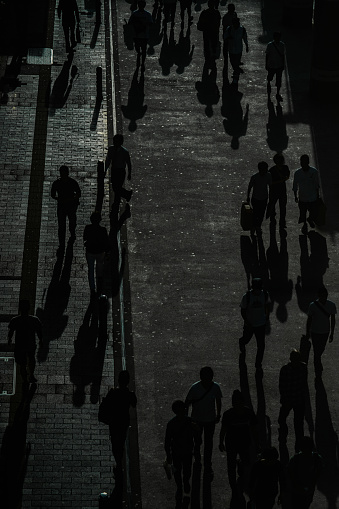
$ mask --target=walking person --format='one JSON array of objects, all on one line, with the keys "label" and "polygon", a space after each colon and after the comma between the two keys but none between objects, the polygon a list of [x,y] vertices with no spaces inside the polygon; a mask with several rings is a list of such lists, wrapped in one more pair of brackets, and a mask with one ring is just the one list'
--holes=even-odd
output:
[{"label": "walking person", "polygon": [[[253,226],[251,230],[251,236],[256,232],[258,236],[262,234],[262,223],[265,216],[269,193],[269,189],[272,183],[272,175],[268,171],[268,164],[264,161],[258,162],[258,172],[252,176],[249,182],[247,193],[247,202],[252,204],[253,212]],[[250,200],[251,190],[252,192],[252,197]]]},{"label": "walking person", "polygon": [[116,134],[113,138],[113,145],[109,146],[105,164],[105,174],[110,167],[110,175],[112,187],[114,194],[114,202],[119,205],[121,197],[125,199],[128,203],[130,200],[133,192],[132,190],[128,191],[123,187],[126,176],[126,166],[127,168],[127,180],[131,181],[131,175],[132,167],[130,155],[127,149],[123,147],[124,137],[120,134]]},{"label": "walking person", "polygon": [[306,324],[306,337],[307,339],[311,338],[314,355],[314,368],[316,376],[321,376],[323,369],[321,358],[327,343],[327,339],[331,343],[333,340],[336,320],[335,316],[337,312],[335,303],[327,299],[328,295],[328,291],[325,287],[321,287],[318,291],[318,298],[310,304],[308,311],[308,316]]},{"label": "walking person", "polygon": [[33,383],[37,382],[34,373],[36,362],[35,356],[36,350],[36,335],[39,340],[39,345],[41,345],[43,340],[42,333],[42,326],[38,317],[29,314],[30,305],[28,300],[21,300],[19,303],[19,315],[11,319],[8,326],[8,344],[11,344],[13,336],[15,332],[15,343],[14,352],[15,362],[19,365],[22,378],[25,383]]},{"label": "walking person", "polygon": [[91,298],[95,297],[97,291],[99,296],[103,290],[103,277],[105,253],[110,250],[109,238],[105,227],[100,226],[101,218],[101,214],[98,212],[94,212],[90,218],[91,224],[85,226],[83,235],[84,245],[86,249],[86,258],[88,266],[88,277],[91,294]]},{"label": "walking person", "polygon": [[269,42],[266,48],[266,59],[267,81],[267,93],[270,98],[271,91],[271,82],[275,75],[276,79],[276,90],[277,88],[276,98],[278,102],[282,101],[283,99],[280,93],[282,81],[282,74],[285,67],[285,44],[281,40],[281,32],[274,32],[273,36],[273,40]]},{"label": "walking person", "polygon": [[208,0],[208,8],[203,10],[200,15],[197,25],[197,29],[203,32],[203,40],[205,64],[211,69],[215,69],[215,60],[217,59],[218,55],[220,41],[219,40],[219,36],[221,17],[219,10],[217,9],[215,0]]},{"label": "walking person", "polygon": [[279,453],[275,447],[269,447],[264,449],[260,455],[260,457],[253,465],[250,476],[249,490],[250,500],[253,502],[256,509],[273,509],[275,506],[276,497],[279,505],[280,505],[282,497],[281,493],[285,491],[285,480],[284,471],[281,463],[279,460]]},{"label": "walking person", "polygon": [[223,49],[224,63],[226,68],[228,68],[228,38],[225,38],[225,33],[227,28],[232,26],[234,17],[235,18],[237,18],[237,14],[235,10],[235,6],[232,2],[227,5],[227,11],[223,17],[222,19],[223,35]]},{"label": "walking person", "polygon": [[67,216],[69,221],[69,231],[71,236],[71,240],[74,241],[76,237],[76,214],[79,203],[79,200],[81,196],[81,191],[79,185],[73,178],[69,177],[69,168],[64,165],[59,168],[60,177],[57,180],[53,182],[51,190],[51,197],[57,201],[58,233],[60,247],[65,246],[66,224]]},{"label": "walking person", "polygon": [[238,17],[233,17],[232,25],[227,27],[224,33],[224,41],[226,41],[228,45],[228,51],[231,65],[233,69],[233,84],[237,85],[239,80],[239,75],[245,72],[240,68],[241,62],[244,42],[247,54],[249,50],[247,34],[245,27],[241,25]]},{"label": "walking person", "polygon": [[275,165],[268,170],[273,180],[269,189],[269,201],[267,209],[267,213],[270,218],[271,224],[275,224],[276,220],[275,221],[276,212],[275,207],[278,202],[279,204],[280,213],[279,226],[280,230],[286,229],[286,213],[287,199],[286,182],[290,176],[290,172],[289,168],[285,163],[284,155],[277,153],[273,158]]},{"label": "walking person", "polygon": [[314,446],[312,438],[305,435],[300,442],[300,451],[291,458],[287,467],[288,473],[291,483],[291,488],[290,492],[291,498],[291,509],[309,509],[312,503],[317,482],[323,470],[323,462],[322,458],[318,453],[314,451]]},{"label": "walking person", "polygon": [[140,58],[143,71],[145,68],[145,64],[147,45],[150,35],[150,27],[153,23],[153,19],[151,13],[145,10],[146,4],[146,0],[138,0],[137,5],[138,5],[138,9],[132,12],[128,22],[134,29],[134,44],[137,55],[137,67],[141,66],[140,65]]},{"label": "walking person", "polygon": [[165,441],[164,445],[166,454],[166,459],[167,463],[172,465],[173,469],[173,473],[177,488],[176,495],[176,503],[178,508],[182,506],[183,492],[186,497],[190,494],[190,480],[191,476],[194,439],[194,424],[191,418],[186,415],[186,410],[185,403],[180,400],[175,400],[172,405],[172,409],[175,415],[168,423],[166,428]]},{"label": "walking person", "polygon": [[[244,469],[249,467],[250,461],[250,449],[252,444],[256,443],[256,428],[257,420],[253,410],[245,405],[243,395],[239,390],[234,390],[232,397],[232,408],[225,411],[222,417],[222,421],[219,439],[219,450],[222,452],[226,451],[227,457],[227,465],[229,482],[232,492],[232,499],[237,500],[244,488]],[[237,482],[237,458],[239,455],[238,470],[239,478]]]},{"label": "walking person", "polygon": [[306,396],[308,391],[307,378],[307,365],[301,360],[301,356],[299,350],[292,350],[290,356],[290,362],[282,367],[280,371],[279,382],[280,401],[281,405],[278,419],[279,427],[279,442],[286,443],[288,432],[286,421],[289,414],[293,409],[294,415],[295,445],[296,452],[300,447],[301,441],[304,435],[304,420]]},{"label": "walking person", "polygon": [[58,9],[57,9],[59,20],[62,16],[62,25],[64,33],[66,45],[66,53],[70,53],[74,48],[77,44],[75,36],[76,21],[79,26],[80,20],[78,6],[76,0],[59,0]]},{"label": "walking person", "polygon": [[[309,165],[309,156],[305,154],[300,157],[300,163],[301,167],[295,171],[293,181],[293,190],[295,198],[295,202],[298,203],[299,209],[299,224],[303,223],[302,232],[303,234],[307,234],[307,221],[312,229],[315,227],[315,223],[317,211],[317,201],[319,197],[319,178],[317,169]],[[308,218],[306,218],[308,210],[309,214]]]},{"label": "walking person", "polygon": [[215,429],[215,425],[220,421],[221,411],[221,403],[222,393],[219,384],[213,381],[214,373],[211,367],[207,366],[200,369],[200,380],[192,385],[186,397],[185,404],[188,409],[192,405],[191,417],[197,425],[197,429],[194,439],[194,452],[195,462],[199,465],[201,462],[201,454],[200,449],[202,442],[202,438],[204,435],[204,449],[203,458],[205,475],[213,476],[212,462],[213,440]]},{"label": "walking person", "polygon": [[251,290],[247,291],[243,296],[240,304],[241,310],[241,315],[244,321],[243,330],[243,334],[239,341],[239,347],[242,354],[245,354],[246,350],[245,347],[254,335],[257,343],[257,353],[256,355],[255,366],[257,370],[262,370],[262,364],[265,347],[265,336],[266,326],[269,316],[268,295],[267,291],[263,289],[262,280],[261,278],[253,278],[251,288]]}]

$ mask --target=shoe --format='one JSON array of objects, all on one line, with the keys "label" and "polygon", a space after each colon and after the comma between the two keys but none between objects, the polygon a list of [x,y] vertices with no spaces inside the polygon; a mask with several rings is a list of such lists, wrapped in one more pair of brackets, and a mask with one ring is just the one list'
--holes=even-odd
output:
[{"label": "shoe", "polygon": [[315,224],[313,220],[309,218],[308,217],[307,221],[309,225],[311,228],[315,228]]}]

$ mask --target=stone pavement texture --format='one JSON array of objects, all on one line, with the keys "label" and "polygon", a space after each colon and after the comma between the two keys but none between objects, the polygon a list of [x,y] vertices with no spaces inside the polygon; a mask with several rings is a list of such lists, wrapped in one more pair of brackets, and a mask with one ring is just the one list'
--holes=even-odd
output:
[{"label": "stone pavement texture", "polygon": [[[338,178],[336,170],[337,107],[328,109],[308,102],[308,85],[311,56],[311,29],[283,29],[288,54],[282,92],[282,109],[267,103],[263,50],[275,29],[281,28],[281,6],[273,1],[244,0],[235,7],[248,32],[250,52],[243,55],[244,69],[236,92],[225,83],[222,57],[218,60],[216,79],[203,75],[202,34],[195,29],[199,13],[207,4],[193,3],[193,24],[181,30],[178,4],[174,30],[164,32],[159,4],[147,5],[155,21],[144,77],[135,71],[136,58],[124,22],[130,16],[130,3],[119,0],[112,7],[116,126],[122,132],[133,159],[131,218],[122,234],[122,246],[126,248],[124,280],[125,330],[138,402],[138,429],[131,427],[131,467],[140,470],[142,507],[149,509],[174,507],[174,484],[165,479],[163,441],[173,399],[184,398],[203,365],[212,365],[223,392],[223,410],[229,407],[232,391],[240,387],[259,416],[261,442],[278,446],[277,423],[279,408],[278,379],[280,367],[287,362],[291,348],[298,347],[305,328],[307,307],[322,281],[327,285],[331,299],[338,303]],[[107,278],[108,305],[107,336],[98,334],[97,314],[90,309],[86,268],[81,232],[96,204],[96,162],[104,157],[112,131],[110,101],[110,66],[107,55],[108,0],[101,5],[102,24],[96,32],[92,2],[78,0],[83,33],[72,60],[66,58],[62,30],[51,0],[48,18],[55,20],[48,36],[54,51],[54,63],[49,69],[21,65],[20,86],[9,92],[7,103],[0,106],[1,249],[0,256],[1,342],[2,356],[13,354],[5,347],[8,319],[17,313],[18,299],[28,293],[44,328],[45,346],[38,354],[37,386],[24,394],[18,382],[16,397],[1,396],[1,473],[15,499],[6,501],[8,507],[98,507],[98,493],[113,488],[112,461],[107,428],[97,422],[99,395],[104,395],[120,363],[120,336],[114,324],[120,311]],[[253,240],[240,227],[239,208],[246,195],[248,181],[261,159],[270,163],[275,152],[282,149],[292,171],[298,167],[300,154],[308,152],[321,177],[322,191],[328,210],[327,227],[304,236],[297,225],[298,213],[288,181],[287,239],[271,232],[265,223],[262,239]],[[311,352],[309,368],[310,403],[306,429],[313,433],[317,446],[327,465],[311,509],[336,508],[337,490],[338,371],[338,335],[324,354],[323,385],[315,390]],[[272,309],[264,361],[264,380],[255,380],[253,340],[247,348],[246,369],[239,370],[238,340],[242,325],[238,305],[252,275],[262,276],[269,291]],[[68,245],[63,259],[56,258],[57,242],[56,207],[49,193],[60,164],[68,164],[82,191],[75,245]],[[230,492],[227,479],[226,458],[214,447],[214,483],[202,486],[201,507],[229,508]],[[104,98],[98,110],[96,98],[96,67],[102,66]],[[109,227],[109,190],[106,182],[102,223]],[[132,453],[138,431],[140,465]],[[289,454],[293,454],[294,432],[290,418]],[[140,507],[141,503],[127,497],[123,506]],[[220,13],[226,12],[225,2],[220,3]]]}]

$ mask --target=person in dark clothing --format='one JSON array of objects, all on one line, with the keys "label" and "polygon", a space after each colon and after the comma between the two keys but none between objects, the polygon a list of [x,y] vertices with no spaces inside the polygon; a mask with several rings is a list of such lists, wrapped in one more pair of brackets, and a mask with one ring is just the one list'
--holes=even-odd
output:
[{"label": "person in dark clothing", "polygon": [[40,345],[42,342],[42,328],[40,320],[35,316],[29,315],[30,305],[28,300],[21,300],[19,303],[19,308],[20,314],[17,316],[12,318],[8,326],[8,344],[11,344],[13,335],[15,331],[15,343],[14,354],[16,363],[19,365],[22,378],[24,382],[33,383],[37,381],[34,375],[36,360],[35,362],[36,342],[35,335],[37,335],[39,340]]},{"label": "person in dark clothing", "polygon": [[190,493],[190,482],[192,465],[194,426],[192,419],[186,415],[185,403],[180,400],[176,400],[172,405],[172,409],[175,415],[168,423],[166,429],[165,442],[166,462],[173,465],[173,473],[177,488],[176,497],[177,504],[181,506],[183,495],[183,489],[186,496]]},{"label": "person in dark clothing", "polygon": [[244,468],[249,465],[250,457],[250,448],[252,443],[256,441],[256,428],[257,420],[253,410],[245,406],[243,395],[239,390],[234,390],[232,397],[232,408],[224,412],[222,418],[222,422],[219,439],[219,450],[222,452],[226,451],[229,483],[232,490],[232,498],[238,496],[236,471],[237,463],[237,457],[240,457],[241,463],[238,469],[239,478],[241,486],[243,480]]},{"label": "person in dark clothing", "polygon": [[121,197],[126,199],[127,203],[130,201],[133,191],[127,191],[123,186],[126,176],[126,165],[127,167],[127,179],[131,181],[131,176],[132,166],[129,152],[123,145],[124,139],[122,134],[116,134],[113,138],[113,145],[109,146],[105,164],[105,173],[110,167],[110,172],[112,188],[114,192],[114,202],[119,204]]},{"label": "person in dark clothing", "polygon": [[[272,183],[272,175],[268,171],[268,164],[264,161],[258,162],[258,172],[252,176],[249,182],[247,193],[247,202],[252,204],[253,210],[253,226],[251,230],[251,234],[253,237],[255,230],[258,236],[262,234],[262,223],[265,216],[269,193],[269,189]],[[249,198],[252,191],[252,199]]]},{"label": "person in dark clothing", "polygon": [[219,11],[216,7],[215,0],[208,0],[208,8],[202,11],[199,18],[197,26],[198,30],[203,32],[204,55],[206,63],[210,68],[215,67],[215,61],[217,57],[218,47],[220,43],[219,39],[219,35],[221,20],[221,16]]},{"label": "person in dark clothing", "polygon": [[129,426],[130,426],[130,415],[129,411],[131,407],[136,408],[137,400],[135,393],[129,390],[128,386],[130,381],[130,376],[128,370],[122,370],[119,374],[117,388],[110,389],[106,397],[111,405],[111,415],[109,425],[109,431],[112,448],[112,452],[115,459],[116,465],[113,470],[116,476],[121,476],[122,470],[123,455],[125,443]]},{"label": "person in dark clothing", "polygon": [[285,479],[282,465],[278,458],[279,454],[275,447],[270,447],[262,451],[260,458],[254,464],[251,471],[250,479],[249,492],[250,498],[255,504],[255,509],[273,509],[277,495],[279,494],[278,499],[278,504],[280,504],[281,496],[281,492],[285,490]]},{"label": "person in dark clothing", "polygon": [[147,46],[150,35],[150,28],[153,23],[153,19],[151,13],[145,10],[146,2],[145,0],[138,0],[137,5],[138,5],[138,9],[132,12],[128,24],[133,27],[134,35],[134,42],[135,50],[137,54],[137,67],[141,66],[140,65],[140,57],[141,59],[142,71],[146,70],[145,69],[145,63]]},{"label": "person in dark clothing", "polygon": [[[96,288],[98,293],[102,292],[103,286],[103,274],[105,253],[110,250],[109,238],[105,227],[100,226],[101,216],[99,212],[94,212],[90,218],[91,224],[85,226],[83,237],[84,243],[86,250],[86,258],[88,266],[88,277],[91,294],[94,298]],[[96,280],[97,286],[95,285],[94,268],[96,268]]]},{"label": "person in dark clothing", "polygon": [[79,199],[81,195],[81,191],[79,185],[73,178],[69,177],[69,168],[65,165],[60,167],[59,171],[60,173],[60,178],[53,182],[51,190],[51,197],[57,201],[58,232],[59,242],[60,246],[64,246],[65,242],[66,226],[66,219],[68,216],[69,222],[69,229],[72,241],[74,241],[76,237],[76,213],[79,203]]},{"label": "person in dark clothing", "polygon": [[235,10],[235,5],[231,3],[230,2],[227,6],[227,11],[223,17],[222,19],[223,35],[224,42],[223,49],[224,62],[226,67],[228,67],[228,38],[225,39],[224,36],[227,28],[233,24],[233,18],[237,18],[237,14]]},{"label": "person in dark clothing", "polygon": [[279,426],[279,442],[285,442],[288,434],[288,428],[286,422],[287,417],[292,409],[294,413],[295,445],[296,450],[299,450],[300,444],[304,434],[304,422],[305,402],[308,389],[307,380],[307,365],[301,359],[301,353],[297,350],[292,350],[290,357],[290,362],[282,367],[280,371],[279,382],[280,400],[281,406],[278,420]]},{"label": "person in dark clothing", "polygon": [[300,442],[300,451],[290,459],[287,470],[291,483],[291,509],[308,509],[312,503],[317,481],[323,469],[323,462],[322,458],[318,453],[314,451],[314,445],[312,439],[306,435]]},{"label": "person in dark clothing", "polygon": [[59,20],[62,16],[62,24],[64,32],[66,45],[66,53],[70,53],[77,44],[75,36],[76,21],[79,25],[80,19],[79,12],[77,2],[76,0],[59,0],[58,9],[57,9]]},{"label": "person in dark clothing", "polygon": [[270,217],[270,221],[275,224],[275,220],[276,212],[275,207],[277,202],[279,202],[280,214],[279,226],[280,230],[286,229],[286,209],[287,201],[286,182],[290,176],[290,172],[289,168],[285,163],[284,156],[281,154],[276,154],[273,158],[275,165],[268,170],[272,177],[272,182],[269,191],[269,203],[267,209],[267,217]]}]

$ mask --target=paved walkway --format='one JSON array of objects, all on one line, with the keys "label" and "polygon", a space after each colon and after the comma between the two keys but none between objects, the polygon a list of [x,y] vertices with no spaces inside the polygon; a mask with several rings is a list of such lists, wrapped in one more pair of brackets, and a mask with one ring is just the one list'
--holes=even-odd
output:
[{"label": "paved walkway", "polygon": [[[130,4],[122,0],[101,6],[102,25],[95,24],[94,2],[80,2],[82,39],[72,59],[66,59],[61,25],[56,14],[54,1],[50,1],[48,39],[54,51],[53,67],[21,65],[19,84],[0,108],[0,172],[1,184],[0,309],[1,355],[7,359],[13,356],[6,344],[8,320],[17,313],[19,298],[26,296],[43,322],[45,345],[38,355],[37,384],[25,393],[18,377],[15,396],[0,395],[1,417],[0,421],[2,496],[6,507],[97,508],[99,492],[114,488],[108,429],[97,422],[98,402],[125,361],[132,374],[138,398],[138,428],[134,416],[130,439],[130,474],[123,497],[123,507],[174,508],[174,484],[166,480],[162,466],[164,433],[173,399],[183,398],[204,364],[212,365],[224,396],[223,409],[229,407],[232,391],[240,386],[260,418],[261,442],[277,445],[278,373],[304,332],[306,307],[322,281],[328,286],[331,298],[338,304],[338,206],[335,191],[338,183],[335,162],[336,112],[309,105],[307,93],[311,32],[283,30],[288,49],[288,71],[284,82],[282,110],[267,102],[263,56],[265,45],[282,19],[274,1],[257,2],[246,0],[235,6],[249,34],[250,53],[243,56],[245,74],[241,76],[238,93],[225,84],[222,57],[217,63],[217,76],[203,74],[202,35],[196,28],[199,10],[206,7],[195,3],[193,26],[180,28],[179,5],[174,31],[164,32],[158,3],[148,6],[156,20],[144,76],[135,72],[135,56],[123,24],[130,14]],[[290,182],[287,239],[264,228],[263,240],[252,241],[240,228],[239,212],[249,179],[260,159],[271,161],[276,150],[283,150],[292,171],[297,167],[300,154],[308,152],[321,174],[323,194],[328,207],[327,229],[300,236]],[[108,313],[90,307],[86,264],[81,236],[97,200],[97,161],[103,158],[114,128],[123,132],[133,160],[131,217],[119,234],[123,270],[116,265],[118,245],[113,231],[114,248],[107,266]],[[312,361],[310,365],[310,409],[306,431],[314,431],[317,447],[326,460],[326,469],[311,509],[335,508],[337,482],[338,376],[339,343],[337,338],[324,355],[324,384],[315,391]],[[262,275],[269,289],[272,303],[271,324],[264,361],[264,377],[262,383],[254,377],[254,344],[248,347],[246,368],[239,371],[237,342],[241,332],[239,302],[251,275]],[[75,245],[68,244],[63,257],[58,257],[56,208],[49,191],[61,164],[67,164],[82,190]],[[225,457],[215,448],[213,485],[201,485],[201,507],[227,508],[230,498]],[[96,76],[99,65],[103,72],[103,102],[97,102]],[[106,181],[102,222],[109,228],[109,189]],[[1,360],[7,374],[1,389],[10,391],[9,374],[13,365]],[[111,19],[114,68],[110,64],[109,20]],[[293,453],[293,428],[290,420],[289,453]],[[12,60],[1,57],[2,73]],[[111,96],[113,74],[115,98]],[[227,10],[221,1],[221,14]]]}]

